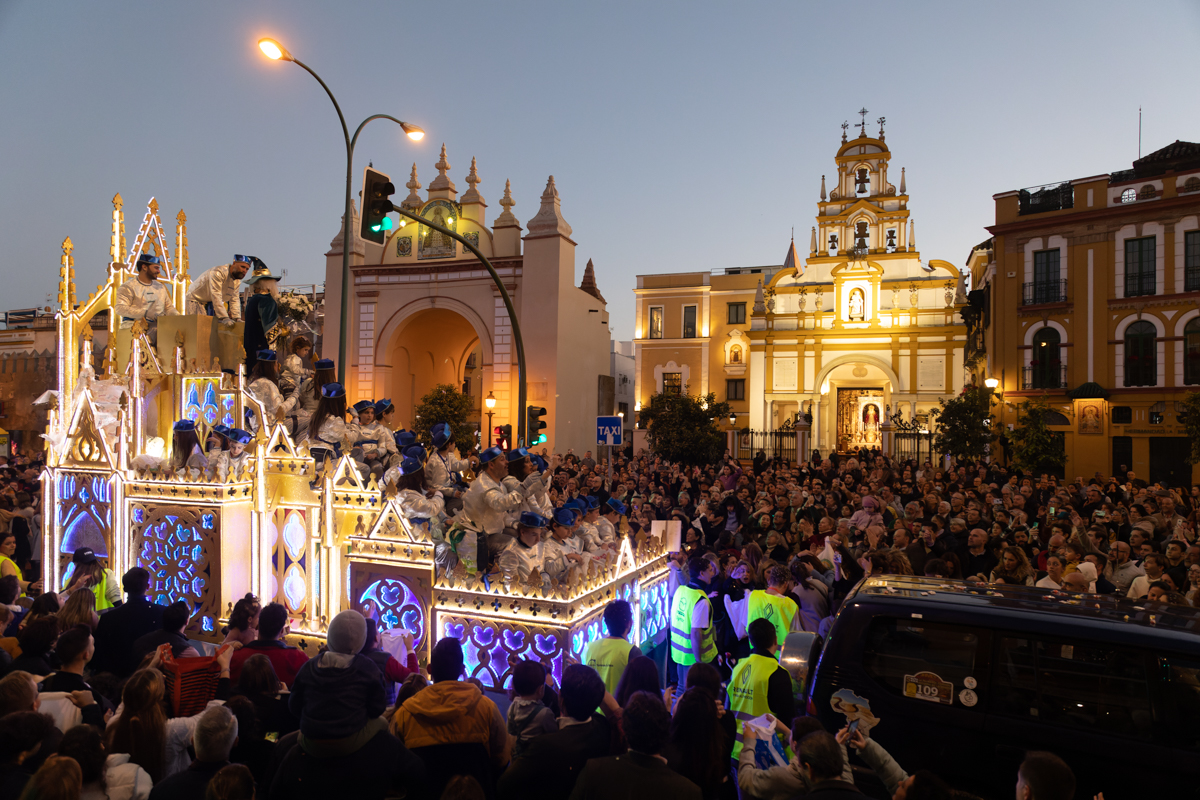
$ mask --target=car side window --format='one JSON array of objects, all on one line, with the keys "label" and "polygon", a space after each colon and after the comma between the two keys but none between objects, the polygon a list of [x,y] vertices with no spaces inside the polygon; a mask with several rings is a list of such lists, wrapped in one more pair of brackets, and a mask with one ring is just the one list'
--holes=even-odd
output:
[{"label": "car side window", "polygon": [[977,668],[979,636],[964,626],[884,617],[876,617],[867,632],[863,658],[864,669],[873,679],[895,693],[907,698],[969,708],[982,708],[978,701]]}]

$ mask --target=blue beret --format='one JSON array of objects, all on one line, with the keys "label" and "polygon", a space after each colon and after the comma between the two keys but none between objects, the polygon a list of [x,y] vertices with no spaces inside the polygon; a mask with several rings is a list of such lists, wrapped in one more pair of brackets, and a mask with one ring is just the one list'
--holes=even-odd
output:
[{"label": "blue beret", "polygon": [[507,461],[511,462],[519,460],[528,456],[529,454],[525,447],[518,447],[510,450],[507,455]]},{"label": "blue beret", "polygon": [[416,443],[416,434],[410,431],[405,430],[395,431],[394,438],[398,449],[402,450]]},{"label": "blue beret", "polygon": [[479,457],[481,463],[488,463],[497,458],[503,456],[504,452],[498,447],[494,446],[488,448],[481,453]]},{"label": "blue beret", "polygon": [[194,432],[196,428],[194,420],[184,419],[174,422],[173,427],[173,431],[178,432]]},{"label": "blue beret", "polygon": [[331,370],[335,368],[335,362],[331,359],[323,358],[317,360],[314,364],[314,368],[320,370],[326,369]]},{"label": "blue beret", "polygon": [[405,457],[400,464],[400,471],[402,475],[409,475],[415,473],[423,468],[423,463],[418,459],[411,457]]},{"label": "blue beret", "polygon": [[538,514],[531,512],[522,512],[519,523],[522,527],[533,528],[544,528],[548,526],[549,522],[546,518]]},{"label": "blue beret", "polygon": [[276,351],[267,349],[257,351],[256,357],[258,361],[269,362],[274,362],[277,360]]},{"label": "blue beret", "polygon": [[453,439],[452,431],[448,423],[442,422],[434,425],[430,430],[431,438],[435,448],[440,449]]},{"label": "blue beret", "polygon": [[422,444],[411,444],[403,449],[402,454],[404,457],[416,459],[421,462],[424,463],[427,457],[427,452]]},{"label": "blue beret", "polygon": [[211,431],[224,437],[228,438],[229,434],[232,429],[224,424],[219,423],[212,426]]},{"label": "blue beret", "polygon": [[246,430],[233,428],[229,432],[229,439],[234,442],[244,445],[246,445],[253,441],[253,435]]},{"label": "blue beret", "polygon": [[345,396],[345,390],[342,384],[335,382],[325,384],[322,388],[322,396],[326,398],[336,398]]},{"label": "blue beret", "polygon": [[625,505],[615,498],[611,498],[606,502],[607,507],[618,514],[623,516],[627,513],[627,509]]},{"label": "blue beret", "polygon": [[554,522],[560,526],[569,528],[574,526],[575,522],[575,517],[571,510],[564,507],[557,510],[554,516]]},{"label": "blue beret", "polygon": [[381,415],[389,409],[393,407],[393,402],[389,399],[380,399],[375,404],[376,415]]},{"label": "blue beret", "polygon": [[586,496],[587,508],[588,511],[594,510],[599,507],[599,502],[597,498],[589,495],[590,496]]},{"label": "blue beret", "polygon": [[370,400],[360,400],[353,405],[353,408],[360,413],[368,408],[374,409],[374,402]]},{"label": "blue beret", "polygon": [[548,465],[545,459],[540,456],[535,454],[531,454],[530,457],[533,462],[537,467],[540,472],[546,472]]}]

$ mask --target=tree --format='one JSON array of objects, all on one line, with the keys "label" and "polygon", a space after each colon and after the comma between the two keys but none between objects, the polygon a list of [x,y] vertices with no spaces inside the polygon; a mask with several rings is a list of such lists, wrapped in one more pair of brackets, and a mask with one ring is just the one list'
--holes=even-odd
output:
[{"label": "tree", "polygon": [[1200,392],[1188,392],[1180,405],[1179,414],[1180,420],[1184,427],[1186,435],[1190,442],[1189,464],[1193,465],[1200,461]]},{"label": "tree", "polygon": [[1044,417],[1050,409],[1044,396],[1033,400],[1026,400],[1018,408],[1017,423],[1008,435],[1011,443],[1012,464],[1026,474],[1058,471],[1065,465],[1066,459],[1063,433],[1048,430]]},{"label": "tree", "polygon": [[933,444],[937,451],[955,457],[958,461],[977,460],[989,454],[995,434],[991,412],[992,391],[980,386],[971,384],[964,387],[959,395],[948,400],[941,400],[937,417],[937,428]]},{"label": "tree", "polygon": [[713,393],[702,396],[684,392],[677,394],[655,393],[639,413],[639,422],[646,428],[651,451],[665,460],[691,466],[717,463],[726,449],[725,437],[717,422],[729,417],[731,409],[727,402],[717,402]]},{"label": "tree", "polygon": [[443,421],[450,425],[454,440],[460,453],[464,455],[473,451],[476,444],[474,414],[470,397],[461,393],[456,386],[446,384],[437,384],[429,393],[424,396],[415,412],[414,429],[420,442],[426,445],[431,445],[430,428]]}]

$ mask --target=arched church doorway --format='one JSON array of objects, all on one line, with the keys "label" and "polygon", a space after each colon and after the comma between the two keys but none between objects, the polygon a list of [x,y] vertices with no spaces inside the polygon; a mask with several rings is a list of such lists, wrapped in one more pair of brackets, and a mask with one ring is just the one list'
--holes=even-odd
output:
[{"label": "arched church doorway", "polygon": [[870,362],[849,362],[839,364],[828,371],[824,378],[822,392],[828,403],[830,412],[825,419],[822,439],[841,452],[866,448],[870,449],[883,448],[884,444],[881,426],[887,415],[893,389],[891,377],[887,371]]},{"label": "arched church doorway", "polygon": [[483,351],[479,336],[470,322],[455,311],[443,308],[432,308],[419,311],[407,318],[392,336],[387,350],[391,368],[389,392],[396,409],[396,426],[415,428],[413,416],[423,397],[439,384],[452,385],[471,398],[474,420],[478,423],[482,404],[484,377]]}]

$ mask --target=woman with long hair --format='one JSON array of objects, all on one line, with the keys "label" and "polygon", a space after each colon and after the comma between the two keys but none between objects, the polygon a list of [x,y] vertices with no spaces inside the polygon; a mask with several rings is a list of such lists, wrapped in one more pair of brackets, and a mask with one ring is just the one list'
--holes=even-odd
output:
[{"label": "woman with long hair", "polygon": [[172,468],[177,471],[189,468],[195,476],[207,468],[208,464],[197,435],[195,422],[188,419],[176,421],[173,425],[173,437],[171,463]]},{"label": "woman with long hair", "polygon": [[237,601],[230,616],[229,624],[225,631],[226,635],[225,642],[238,641],[244,646],[256,641],[258,637],[258,617],[261,610],[261,605],[255,594],[249,593]]},{"label": "woman with long hair", "polygon": [[281,694],[284,686],[278,677],[268,657],[261,653],[256,653],[243,662],[234,694],[246,697],[254,706],[260,730],[264,733],[277,733],[281,736],[298,729],[298,722],[288,709],[287,696]]},{"label": "woman with long hair", "polygon": [[322,450],[336,458],[349,451],[361,436],[361,429],[357,422],[346,422],[347,407],[345,390],[341,383],[326,383],[321,390],[322,396],[315,411],[311,417],[306,432],[306,438],[312,450]]},{"label": "woman with long hair", "polygon": [[58,748],[58,754],[72,758],[80,765],[83,788],[82,800],[146,800],[153,786],[150,776],[139,766],[130,762],[126,754],[107,755],[100,732],[94,726],[80,725],[66,731]]},{"label": "woman with long hair", "polygon": [[726,795],[722,790],[729,781],[729,752],[726,748],[725,735],[719,724],[717,708],[709,692],[697,687],[684,692],[677,702],[670,725],[668,741],[662,753],[671,769],[700,787],[704,800],[715,800]]},{"label": "woman with long hair", "polygon": [[999,580],[1006,584],[1013,585],[1034,585],[1035,579],[1035,572],[1024,550],[1014,545],[1006,548],[1000,553],[1000,563],[993,569],[988,581],[994,583]]},{"label": "woman with long hair", "polygon": [[657,696],[661,696],[662,690],[658,668],[653,660],[645,656],[639,656],[629,661],[618,683],[615,698],[618,704],[623,707],[634,693],[640,691],[650,692]]},{"label": "woman with long hair", "polygon": [[816,632],[822,620],[829,615],[829,589],[823,581],[812,577],[809,566],[798,556],[790,560],[788,567],[794,581],[792,593],[799,604],[801,619],[801,626],[804,631]]},{"label": "woman with long hair", "polygon": [[327,384],[336,382],[335,362],[331,359],[318,359],[314,364],[314,369],[312,375],[306,378],[300,383],[297,416],[297,437],[303,437],[308,429],[309,423],[321,400],[323,387]]},{"label": "woman with long hair", "polygon": [[60,755],[51,755],[29,780],[20,796],[20,800],[80,800],[82,789],[82,772],[79,764],[71,757]]},{"label": "woman with long hair", "polygon": [[96,598],[94,593],[88,589],[81,587],[70,594],[58,613],[58,620],[60,632],[64,632],[78,625],[85,625],[94,632],[99,622],[99,618],[96,608]]},{"label": "woman with long hair", "polygon": [[265,424],[269,429],[280,418],[290,418],[289,429],[294,433],[297,420],[294,411],[299,402],[299,386],[285,400],[279,388],[279,378],[276,352],[272,350],[260,350],[257,354],[257,359],[251,372],[248,391],[263,404],[265,412]]}]

